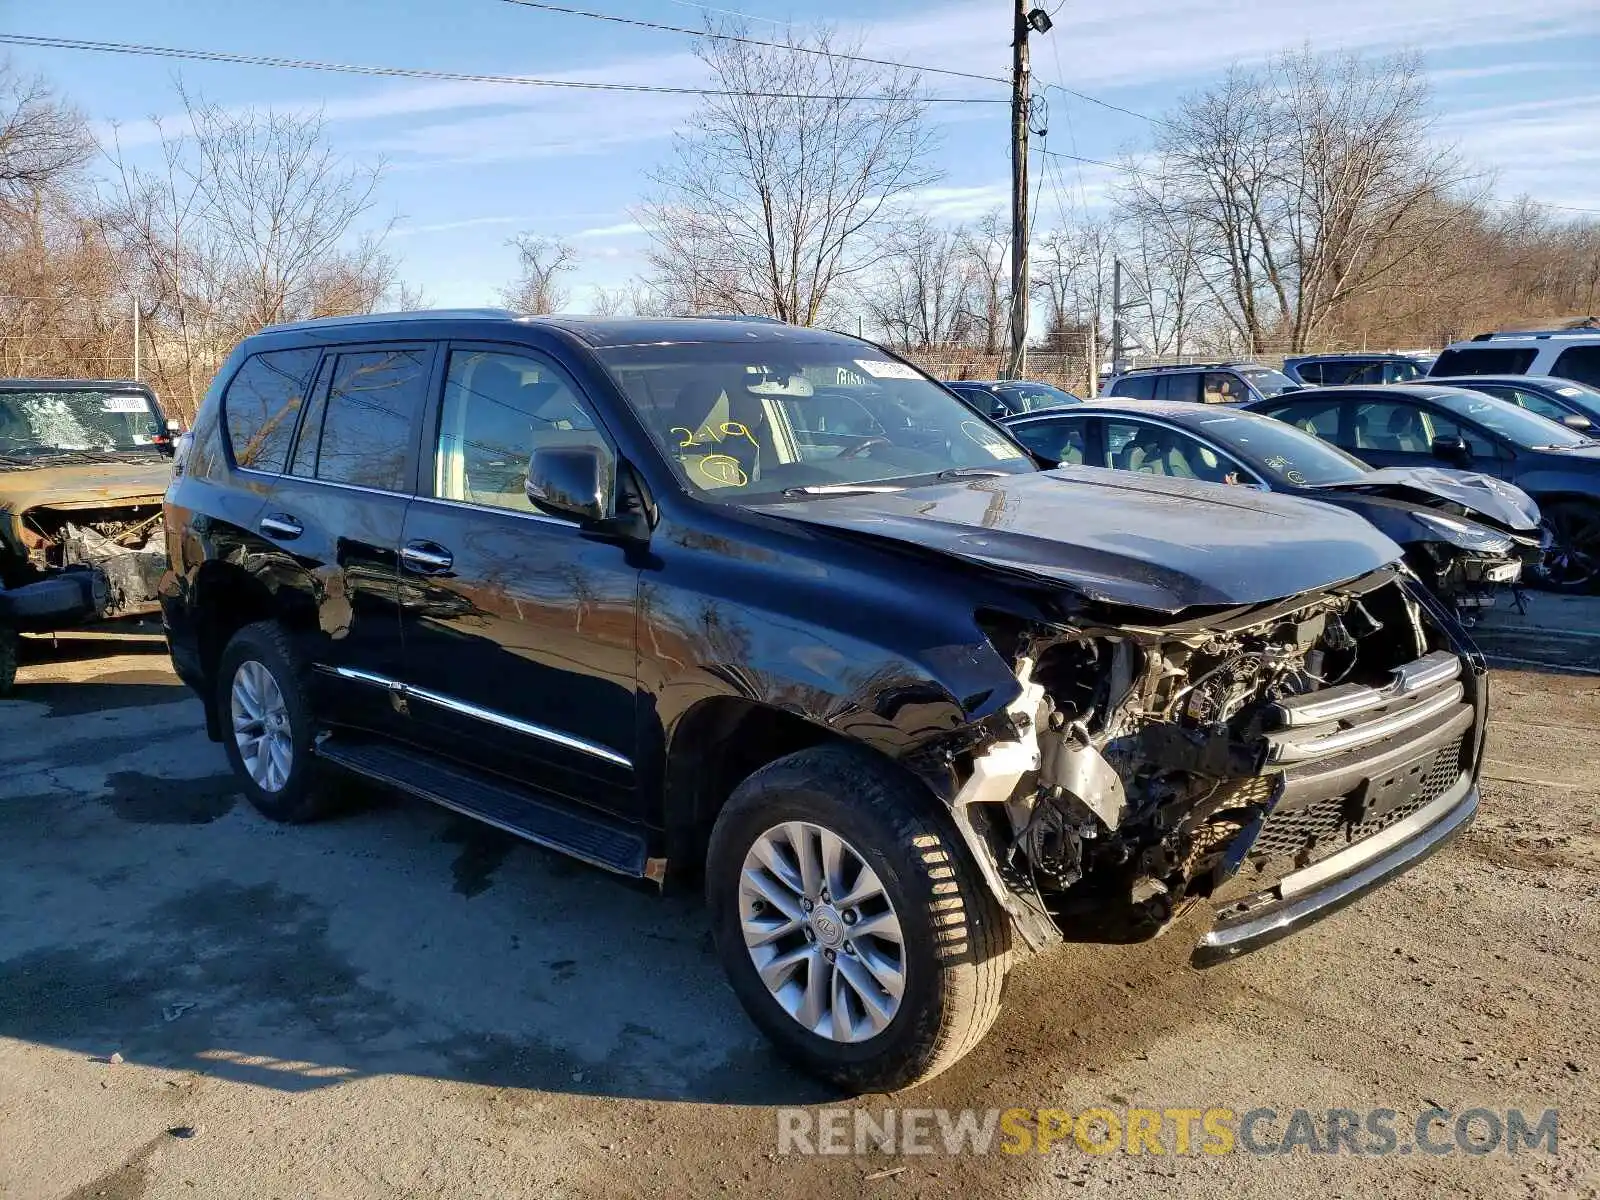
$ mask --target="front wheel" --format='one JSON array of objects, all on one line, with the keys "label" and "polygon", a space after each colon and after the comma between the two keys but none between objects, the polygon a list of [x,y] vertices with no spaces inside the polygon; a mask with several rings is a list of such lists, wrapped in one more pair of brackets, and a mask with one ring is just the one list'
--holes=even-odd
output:
[{"label": "front wheel", "polygon": [[706,884],[715,944],[731,984],[750,1017],[792,1062],[852,1092],[897,1090],[933,1077],[975,1048],[997,1017],[1008,952],[1007,919],[970,862],[951,821],[916,781],[854,746],[827,746],[800,751],[765,766],[740,785],[719,815],[708,852]]},{"label": "front wheel", "polygon": [[1537,581],[1549,590],[1578,593],[1592,591],[1600,580],[1600,506],[1580,501],[1554,501],[1542,506],[1544,528],[1551,534],[1551,544],[1537,573]]}]

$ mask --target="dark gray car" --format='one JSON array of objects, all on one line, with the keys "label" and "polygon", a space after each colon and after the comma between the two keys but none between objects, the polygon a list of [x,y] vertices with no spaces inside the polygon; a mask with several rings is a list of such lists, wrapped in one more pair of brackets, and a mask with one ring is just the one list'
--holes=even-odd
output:
[{"label": "dark gray car", "polygon": [[1558,590],[1589,591],[1600,581],[1600,441],[1493,396],[1429,382],[1423,384],[1319,389],[1246,406],[1321,436],[1375,467],[1446,466],[1474,470],[1517,485],[1537,502],[1553,542],[1541,573],[1541,583]]}]

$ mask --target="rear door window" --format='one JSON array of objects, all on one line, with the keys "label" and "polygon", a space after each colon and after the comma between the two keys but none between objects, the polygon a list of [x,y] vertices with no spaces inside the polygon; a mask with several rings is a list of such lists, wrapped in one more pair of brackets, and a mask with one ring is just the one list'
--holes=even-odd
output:
[{"label": "rear door window", "polygon": [[1184,372],[1163,375],[1159,377],[1155,398],[1161,401],[1196,402],[1199,398],[1199,388],[1200,374],[1193,372]]},{"label": "rear door window", "polygon": [[1027,447],[1042,457],[1057,463],[1080,465],[1086,462],[1089,426],[1087,418],[1075,417],[1025,422],[1011,427],[1012,434]]},{"label": "rear door window", "polygon": [[1218,483],[1238,483],[1247,477],[1247,472],[1233,459],[1212,449],[1196,438],[1165,426],[1135,421],[1108,420],[1106,424],[1108,451],[1108,464],[1122,470]]},{"label": "rear door window", "polygon": [[1324,399],[1297,401],[1272,410],[1271,416],[1331,442],[1338,442],[1340,405],[1337,401]]},{"label": "rear door window", "polygon": [[1315,386],[1332,380],[1324,380],[1325,364],[1315,361],[1298,364],[1295,369],[1296,373],[1304,383]]},{"label": "rear door window", "polygon": [[321,427],[303,430],[295,466],[319,480],[391,492],[409,492],[409,469],[416,422],[420,415],[427,389],[432,353],[430,348],[410,347],[341,353],[334,364]]},{"label": "rear door window", "polygon": [[1552,375],[1595,386],[1600,387],[1600,345],[1571,346],[1559,355],[1551,369]]},{"label": "rear door window", "polygon": [[1147,375],[1125,377],[1115,381],[1107,395],[1140,400],[1153,400],[1155,393],[1156,377]]},{"label": "rear door window", "polygon": [[1485,345],[1447,349],[1442,352],[1429,370],[1429,375],[1436,377],[1469,375],[1524,374],[1537,356],[1535,348],[1499,347]]},{"label": "rear door window", "polygon": [[305,393],[307,380],[321,353],[313,348],[258,353],[249,357],[228,385],[223,400],[225,423],[234,462],[241,468],[272,473],[283,471]]}]

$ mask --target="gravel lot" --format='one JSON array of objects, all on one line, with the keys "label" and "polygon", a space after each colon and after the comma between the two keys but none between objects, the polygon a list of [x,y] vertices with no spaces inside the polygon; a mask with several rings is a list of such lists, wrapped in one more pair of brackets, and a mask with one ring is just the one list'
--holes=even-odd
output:
[{"label": "gravel lot", "polygon": [[1600,1195],[1600,823],[1593,743],[1600,726],[1600,601],[1535,597],[1529,621],[1502,620],[1479,639],[1499,662],[1483,814],[1471,832],[1411,875],[1298,937],[1206,974],[1185,966],[1193,927],[1137,948],[1068,948],[1015,970],[1000,1025],[972,1057],[914,1093],[853,1101],[854,1108],[1171,1107],[1396,1109],[1404,1123],[1426,1107],[1561,1110],[1558,1155],[1087,1155],[1065,1145],[1046,1155],[779,1157],[774,1106],[833,1102],[773,1059],[721,981],[695,897],[661,897],[417,803],[377,796],[348,817],[309,828],[274,828],[235,795],[221,750],[204,739],[199,706],[169,672],[161,643],[102,638],[31,644],[15,700],[0,703],[0,1195],[32,1198],[701,1195],[1045,1196],[1142,1195]]}]

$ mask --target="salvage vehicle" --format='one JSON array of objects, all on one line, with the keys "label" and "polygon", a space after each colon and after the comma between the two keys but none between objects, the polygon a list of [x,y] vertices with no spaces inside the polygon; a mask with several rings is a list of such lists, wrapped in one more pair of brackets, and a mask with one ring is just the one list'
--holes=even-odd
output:
[{"label": "salvage vehicle", "polygon": [[0,380],[0,696],[14,686],[20,632],[61,633],[96,622],[152,615],[158,611],[157,586],[166,565],[160,503],[171,477],[169,428],[153,391],[142,383],[123,380]]},{"label": "salvage vehicle", "polygon": [[[786,1056],[850,1091],[901,1088],[942,1071],[974,1047],[996,1018],[1009,965],[1061,942],[1148,939],[1200,904],[1214,909],[1194,960],[1219,963],[1298,930],[1413,866],[1473,820],[1488,695],[1483,661],[1381,533],[1350,512],[1287,496],[1088,468],[1045,470],[1012,436],[910,364],[858,338],[773,323],[514,316],[481,310],[327,319],[262,331],[235,349],[206,395],[166,502],[171,569],[161,589],[170,653],[256,808],[275,821],[310,821],[336,805],[339,770],[410,793],[627,877],[703,881],[717,954],[745,1010]],[[872,415],[866,433],[826,428],[813,411],[846,401]]]},{"label": "salvage vehicle", "polygon": [[1545,541],[1537,505],[1518,488],[1486,475],[1435,467],[1393,468],[1379,471],[1296,426],[1239,409],[1155,401],[1091,402],[1070,411],[1022,416],[1005,422],[1013,434],[1034,452],[1052,462],[1075,463],[1280,492],[1337,505],[1362,516],[1402,547],[1413,571],[1466,625],[1520,579],[1523,569],[1540,566]]},{"label": "salvage vehicle", "polygon": [[1474,471],[1515,486],[1537,502],[1547,539],[1542,561],[1529,575],[1543,587],[1556,591],[1587,592],[1600,585],[1600,439],[1489,394],[1435,383],[1431,379],[1412,384],[1319,389],[1246,406],[1251,409],[1293,424],[1336,444],[1372,467],[1405,469],[1438,466]]}]

